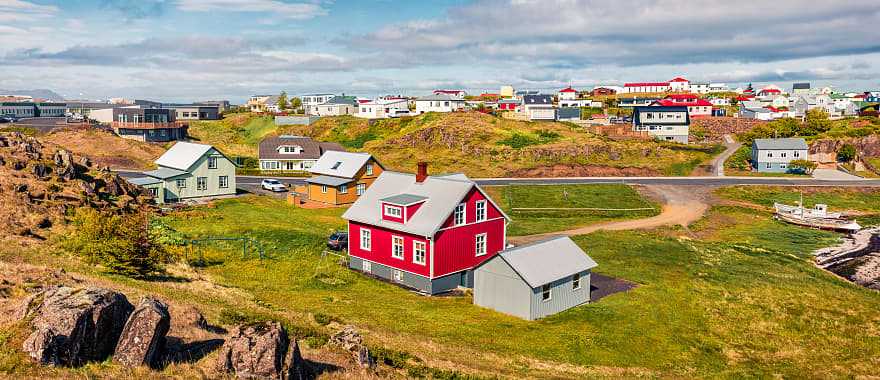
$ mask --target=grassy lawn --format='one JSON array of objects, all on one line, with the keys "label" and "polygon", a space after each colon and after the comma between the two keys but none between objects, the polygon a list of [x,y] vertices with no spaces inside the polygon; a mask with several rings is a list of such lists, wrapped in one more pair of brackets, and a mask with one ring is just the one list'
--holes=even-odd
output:
[{"label": "grassy lawn", "polygon": [[273,116],[254,117],[247,113],[230,115],[220,121],[194,121],[190,123],[188,133],[200,142],[213,145],[228,155],[236,156],[257,157],[259,141],[276,131]]},{"label": "grassy lawn", "polygon": [[[239,260],[236,251],[203,270],[224,288],[240,289],[270,308],[289,315],[318,314],[368,329],[370,336],[395,349],[416,353],[429,349],[433,354],[472,367],[510,369],[512,359],[524,375],[535,360],[593,366],[592,376],[625,376],[637,373],[672,376],[768,377],[773,376],[841,376],[873,373],[880,350],[880,337],[878,333],[880,295],[844,282],[812,266],[804,254],[837,238],[835,234],[787,226],[746,208],[714,208],[707,219],[692,226],[698,238],[682,238],[676,229],[653,232],[599,232],[575,239],[599,263],[598,272],[639,283],[636,289],[535,322],[527,322],[473,306],[468,297],[424,297],[386,283],[371,279],[337,265],[335,258],[321,258],[320,251],[327,233],[342,226],[339,209],[314,211],[291,208],[271,198],[248,197],[218,202],[214,207],[174,214],[166,219],[189,236],[247,235],[267,243],[269,260]],[[522,198],[519,190],[495,189]],[[620,204],[635,205],[638,197]],[[548,205],[560,205],[558,197]]]},{"label": "grassy lawn", "polygon": [[[490,195],[511,218],[512,222],[508,229],[508,236],[519,236],[571,229],[602,221],[640,218],[658,215],[661,206],[643,197],[632,187],[621,184],[596,184],[594,185],[570,185],[554,186],[532,185],[496,186],[484,188]],[[605,210],[521,210],[525,208],[589,208],[622,209],[653,208],[653,210],[631,210],[627,211]]]},{"label": "grassy lawn", "polygon": [[748,202],[772,208],[774,202],[778,202],[793,205],[799,201],[802,193],[805,207],[812,207],[817,203],[827,204],[832,211],[853,210],[869,213],[880,213],[880,189],[844,187],[838,188],[814,187],[757,186],[734,186],[717,189],[714,193],[723,198]]}]

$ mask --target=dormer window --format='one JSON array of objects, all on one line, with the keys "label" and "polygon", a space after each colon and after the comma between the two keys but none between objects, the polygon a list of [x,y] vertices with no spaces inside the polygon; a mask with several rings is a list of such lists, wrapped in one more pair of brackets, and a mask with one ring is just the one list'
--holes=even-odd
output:
[{"label": "dormer window", "polygon": [[341,166],[342,162],[336,162],[331,168],[332,170],[336,170]]},{"label": "dormer window", "polygon": [[368,175],[373,175],[373,166],[371,163],[367,163],[365,166],[365,174]]},{"label": "dormer window", "polygon": [[389,217],[396,218],[402,218],[402,208],[400,207],[393,206],[389,205],[385,205],[384,208],[384,215]]},{"label": "dormer window", "polygon": [[284,146],[280,146],[278,149],[279,153],[286,154],[301,154],[303,150],[304,149],[300,146],[290,146],[286,145]]}]

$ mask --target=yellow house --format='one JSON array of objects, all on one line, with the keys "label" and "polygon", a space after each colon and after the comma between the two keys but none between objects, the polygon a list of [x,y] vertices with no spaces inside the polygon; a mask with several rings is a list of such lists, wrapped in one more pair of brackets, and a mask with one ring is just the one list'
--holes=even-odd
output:
[{"label": "yellow house", "polygon": [[311,201],[335,205],[351,204],[356,201],[385,169],[369,153],[357,153],[338,151],[326,151],[309,170],[314,176],[306,180],[307,197]]}]

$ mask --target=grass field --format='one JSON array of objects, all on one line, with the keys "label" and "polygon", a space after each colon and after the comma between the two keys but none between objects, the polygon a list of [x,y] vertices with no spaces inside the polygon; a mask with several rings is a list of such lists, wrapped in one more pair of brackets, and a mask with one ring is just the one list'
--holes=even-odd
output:
[{"label": "grass field", "polygon": [[774,202],[790,204],[797,204],[802,193],[805,207],[812,207],[817,203],[827,204],[832,211],[853,210],[868,213],[880,213],[880,190],[872,188],[863,188],[843,187],[839,188],[809,187],[761,186],[735,186],[721,188],[715,191],[715,194],[728,199],[744,201],[772,208]]},{"label": "grass field", "polygon": [[263,138],[276,132],[273,116],[263,116],[255,117],[249,114],[234,114],[218,121],[197,121],[191,122],[188,132],[192,137],[204,143],[213,145],[228,155],[250,157],[257,157],[259,143]]},{"label": "grass field", "polygon": [[[646,199],[630,186],[619,184],[599,184],[595,185],[574,185],[554,186],[532,185],[498,186],[484,188],[512,220],[508,230],[508,236],[519,236],[571,229],[603,221],[641,218],[656,215],[660,212],[660,205]],[[556,210],[526,210],[530,208],[556,208]],[[650,210],[607,210],[608,209],[643,209],[650,208]],[[589,208],[598,208],[606,210],[586,210]],[[563,210],[577,208],[581,210]]]}]

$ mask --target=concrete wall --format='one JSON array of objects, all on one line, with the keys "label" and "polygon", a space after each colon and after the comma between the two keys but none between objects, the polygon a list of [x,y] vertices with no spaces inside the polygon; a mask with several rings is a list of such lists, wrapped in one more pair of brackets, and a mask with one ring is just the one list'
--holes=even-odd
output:
[{"label": "concrete wall", "polygon": [[[392,282],[401,284],[424,293],[431,294],[431,281],[426,277],[403,271],[399,271],[401,278],[398,280],[394,278],[395,269],[379,263],[373,262],[369,262],[370,271],[368,273]],[[364,266],[365,260],[350,255],[349,268],[367,273]]]}]

